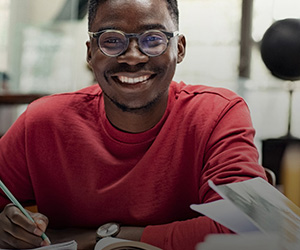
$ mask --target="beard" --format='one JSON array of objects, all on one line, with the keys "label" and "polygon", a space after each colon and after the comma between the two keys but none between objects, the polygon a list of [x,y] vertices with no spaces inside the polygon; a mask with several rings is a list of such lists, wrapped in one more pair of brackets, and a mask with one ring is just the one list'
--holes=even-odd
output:
[{"label": "beard", "polygon": [[137,114],[143,114],[151,109],[157,103],[158,103],[163,93],[161,93],[158,95],[151,101],[139,107],[130,107],[117,101],[115,98],[111,97],[105,93],[103,94],[118,108],[124,112],[132,113]]},{"label": "beard", "polygon": [[[151,108],[156,105],[167,90],[168,92],[168,88],[165,89],[165,90],[159,93],[152,100],[145,104],[137,107],[131,107],[125,104],[120,102],[113,96],[108,95],[108,94],[103,91],[104,95],[118,108],[124,112],[127,112],[137,114],[143,114],[148,111],[152,109]],[[157,75],[164,71],[162,68],[156,66],[152,66],[150,70],[149,68],[149,64],[147,67],[145,64],[139,64],[132,66],[133,65],[123,64],[125,63],[117,65],[114,69],[112,69],[107,71],[104,77],[107,82],[109,82],[108,75],[112,75],[116,73],[123,72],[136,72],[142,70],[154,72]]]}]

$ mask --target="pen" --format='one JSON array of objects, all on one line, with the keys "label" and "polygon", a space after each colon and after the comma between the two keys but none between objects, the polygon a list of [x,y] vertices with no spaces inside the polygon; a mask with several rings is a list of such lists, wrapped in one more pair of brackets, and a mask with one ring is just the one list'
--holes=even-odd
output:
[{"label": "pen", "polygon": [[[3,191],[15,206],[17,206],[21,211],[31,222],[35,223],[33,219],[29,214],[18,201],[9,190],[0,179],[0,186]],[[50,244],[51,243],[49,239],[44,232],[41,236],[42,239],[46,241]]]}]

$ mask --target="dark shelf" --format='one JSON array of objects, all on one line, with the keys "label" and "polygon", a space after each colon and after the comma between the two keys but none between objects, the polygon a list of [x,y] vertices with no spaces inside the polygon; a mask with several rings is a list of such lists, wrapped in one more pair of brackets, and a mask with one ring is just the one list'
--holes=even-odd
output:
[{"label": "dark shelf", "polygon": [[35,100],[41,97],[45,96],[45,94],[0,94],[0,105],[4,105],[6,104],[10,105],[15,104],[26,104],[30,103]]}]

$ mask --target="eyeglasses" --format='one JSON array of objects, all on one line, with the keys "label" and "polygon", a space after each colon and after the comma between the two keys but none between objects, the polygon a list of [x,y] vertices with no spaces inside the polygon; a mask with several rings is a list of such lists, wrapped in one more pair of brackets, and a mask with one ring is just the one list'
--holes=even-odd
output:
[{"label": "eyeglasses", "polygon": [[158,56],[164,53],[168,46],[169,40],[175,36],[180,35],[178,31],[173,32],[169,32],[157,30],[149,30],[139,34],[135,33],[125,33],[121,31],[117,30],[104,30],[99,32],[88,32],[89,36],[93,38],[97,39],[98,46],[101,51],[106,55],[112,57],[116,57],[124,53],[128,49],[129,43],[129,38],[137,38],[140,51],[150,57]]}]

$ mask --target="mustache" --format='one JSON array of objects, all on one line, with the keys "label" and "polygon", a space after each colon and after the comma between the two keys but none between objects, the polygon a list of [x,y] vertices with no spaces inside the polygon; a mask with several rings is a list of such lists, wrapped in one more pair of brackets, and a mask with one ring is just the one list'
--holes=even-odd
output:
[{"label": "mustache", "polygon": [[132,65],[124,64],[118,64],[120,65],[116,65],[116,67],[111,69],[107,71],[107,74],[112,75],[110,74],[114,74],[122,72],[128,72],[132,73],[140,71],[147,71],[157,73],[155,74],[162,72],[162,69],[159,67],[152,67],[147,65],[147,66],[143,64]]}]

